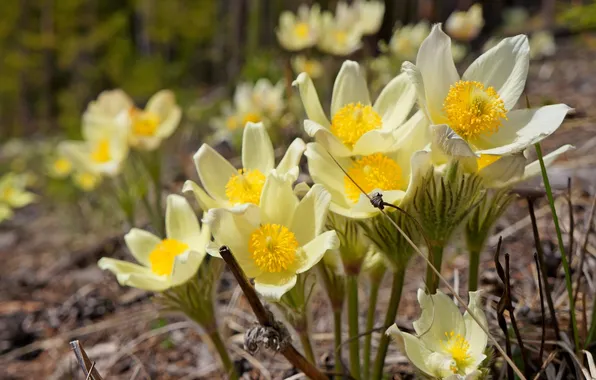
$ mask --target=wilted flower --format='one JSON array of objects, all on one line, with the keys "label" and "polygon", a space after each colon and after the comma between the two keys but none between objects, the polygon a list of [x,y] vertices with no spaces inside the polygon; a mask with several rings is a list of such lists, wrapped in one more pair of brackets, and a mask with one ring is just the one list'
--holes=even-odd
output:
[{"label": "wilted flower", "polygon": [[402,68],[409,76],[417,89],[419,104],[431,122],[433,159],[436,164],[445,163],[451,156],[464,160],[467,170],[477,171],[482,178],[490,182],[496,179],[503,181],[522,176],[525,164],[524,150],[553,133],[561,124],[570,107],[563,104],[550,105],[536,109],[524,109],[512,110],[524,89],[529,63],[529,46],[526,36],[520,35],[505,39],[473,62],[460,79],[452,59],[450,38],[442,31],[440,25],[435,25],[431,33],[420,48],[415,65],[406,61]]},{"label": "wilted flower", "polygon": [[530,49],[530,56],[532,59],[536,59],[553,56],[556,52],[556,45],[554,37],[552,33],[548,31],[539,31],[534,33],[530,37],[529,43]]},{"label": "wilted flower", "polygon": [[134,228],[125,236],[126,245],[139,264],[132,263],[105,257],[99,260],[98,265],[101,269],[110,271],[116,275],[119,283],[124,286],[129,286],[152,291],[163,291],[169,288],[183,284],[196,274],[199,267],[205,256],[205,248],[211,237],[209,229],[205,226],[201,229],[193,209],[184,198],[178,195],[172,194],[167,197],[166,220],[166,236],[163,240],[149,232]]},{"label": "wilted flower", "polygon": [[322,76],[324,68],[322,64],[318,60],[306,57],[302,55],[299,55],[292,58],[291,62],[294,72],[298,74],[304,72],[308,74],[310,78],[316,79]]},{"label": "wilted flower", "polygon": [[137,108],[129,97],[120,89],[102,92],[96,101],[90,103],[83,116],[84,123],[100,127],[106,125],[115,124],[127,130],[129,143],[133,147],[144,150],[155,150],[163,140],[171,136],[178,126],[182,115],[181,109],[176,103],[174,93],[168,90],[162,90],[153,95],[149,100],[144,110]]},{"label": "wilted flower", "polygon": [[441,379],[473,379],[481,374],[479,367],[486,357],[484,351],[487,345],[487,335],[483,329],[487,328],[486,318],[480,304],[480,292],[469,292],[469,301],[468,310],[483,324],[482,328],[467,311],[462,315],[458,308],[450,298],[440,291],[433,295],[427,295],[421,288],[418,292],[418,299],[422,312],[420,318],[414,322],[413,326],[417,336],[400,331],[396,324],[387,330],[387,334],[393,337],[402,351],[414,366],[426,376]]},{"label": "wilted flower", "polygon": [[395,29],[388,45],[389,52],[401,60],[414,60],[420,46],[424,40],[430,33],[430,26],[427,22],[423,20],[414,25],[406,25]]},{"label": "wilted flower", "polygon": [[254,278],[255,288],[264,298],[277,301],[296,284],[297,274],[304,273],[320,261],[327,250],[338,248],[339,243],[335,231],[321,232],[325,224],[330,197],[328,192],[320,185],[313,186],[300,202],[292,189],[293,178],[286,175],[279,175],[273,170],[266,178],[259,208],[253,204],[248,205],[241,213],[226,209],[211,209],[203,221],[211,225],[215,242],[209,245],[208,252],[218,257],[218,250],[221,245],[229,246],[240,266],[249,278]]},{"label": "wilted flower", "polygon": [[[248,123],[244,129],[242,145],[242,168],[238,170],[216,151],[207,144],[203,144],[194,156],[195,165],[204,190],[194,182],[189,180],[185,184],[183,190],[193,192],[201,208],[205,211],[212,208],[225,208],[244,209],[250,204],[260,205],[262,192],[267,176],[274,167],[275,163],[275,157],[272,143],[263,124]],[[295,181],[298,175],[298,164],[305,148],[304,143],[301,139],[297,138],[292,143],[276,168],[279,175],[287,175]]]},{"label": "wilted flower", "polygon": [[364,73],[358,63],[351,61],[345,61],[335,81],[331,102],[331,122],[325,115],[312,80],[306,73],[301,73],[293,84],[298,86],[303,105],[308,118],[304,123],[305,130],[336,157],[345,157],[355,155],[367,155],[387,151],[397,141],[394,133],[406,119],[410,112],[415,100],[415,91],[408,78],[404,75],[397,76],[384,88],[372,106]]},{"label": "wilted flower", "polygon": [[[11,172],[0,177],[0,216],[2,215],[6,218],[12,217],[12,210],[10,209],[23,207],[35,201],[35,196],[33,193],[26,191],[27,181],[27,176],[23,174],[17,174]],[[0,221],[4,218],[0,217]]]},{"label": "wilted flower", "polygon": [[276,32],[277,37],[280,44],[284,49],[291,51],[298,51],[315,45],[319,36],[320,30],[320,9],[318,5],[313,5],[310,9],[307,5],[303,4],[298,8],[297,16],[291,12],[285,11],[281,13],[279,21],[279,26]]},{"label": "wilted flower", "polygon": [[474,4],[466,11],[455,11],[450,15],[445,24],[445,28],[450,35],[456,39],[463,41],[470,41],[477,37],[484,25],[484,20],[482,14],[482,4]]},{"label": "wilted flower", "polygon": [[318,46],[319,50],[326,53],[338,56],[346,56],[351,54],[361,47],[362,30],[358,24],[358,16],[355,11],[341,1],[338,5],[335,16],[329,12],[323,12],[321,17],[322,21],[321,35],[319,39]]},{"label": "wilted flower", "polygon": [[358,26],[362,31],[362,35],[371,35],[377,33],[381,26],[385,10],[385,2],[373,0],[369,1],[365,0],[358,0],[353,3],[353,6],[358,14]]}]

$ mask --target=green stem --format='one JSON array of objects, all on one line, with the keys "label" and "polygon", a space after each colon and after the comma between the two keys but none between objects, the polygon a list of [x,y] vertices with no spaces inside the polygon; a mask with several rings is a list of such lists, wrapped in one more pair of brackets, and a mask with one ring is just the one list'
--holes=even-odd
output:
[{"label": "green stem", "polygon": [[155,211],[156,221],[160,221],[154,227],[162,237],[165,237],[165,223],[162,205],[161,188],[161,159],[160,150],[156,150],[154,156],[152,157],[153,161],[151,165],[151,170],[150,170],[153,183],[154,191],[154,205]]},{"label": "green stem", "polygon": [[[431,260],[431,262],[440,273],[441,271],[442,261],[444,246],[443,244],[434,244],[430,247],[431,251],[429,257]],[[427,267],[426,278],[426,283],[430,294],[435,294],[439,284],[439,278],[435,274],[431,267]]]},{"label": "green stem", "polygon": [[358,321],[359,317],[358,302],[358,276],[354,274],[351,274],[346,277],[347,285],[346,289],[348,296],[348,314],[349,334],[350,344],[349,342],[350,365],[350,370],[352,377],[358,380],[361,378],[360,369],[359,334],[359,326]]},{"label": "green stem", "polygon": [[312,363],[314,365],[316,365],[316,361],[313,348],[311,342],[308,332],[308,330],[304,330],[302,331],[298,331],[298,334],[306,357],[308,361]]},{"label": "green stem", "polygon": [[[342,309],[338,308],[333,310],[334,324],[334,340],[335,362],[335,372],[339,373],[343,373],[343,367],[341,362],[342,352],[341,346],[342,344]],[[337,375],[335,380],[341,380],[344,376]]]},{"label": "green stem", "polygon": [[364,378],[368,378],[370,371],[371,341],[372,343],[372,330],[373,330],[376,313],[376,308],[379,289],[380,285],[380,281],[371,281],[371,285],[369,299],[369,308],[367,314],[366,326],[365,330],[367,334],[365,337],[364,346],[363,369]]},{"label": "green stem", "polygon": [[[405,268],[401,268],[394,273],[394,275],[389,304],[384,322],[384,326],[387,328],[395,322],[396,317],[400,302],[404,282],[405,272]],[[381,379],[382,377],[383,369],[390,339],[388,335],[383,333],[379,345],[374,365],[371,379]]]},{"label": "green stem", "polygon": [[476,291],[478,287],[478,274],[480,262],[480,251],[476,250],[470,250],[469,254],[470,254],[469,270],[468,283],[468,287],[469,291]]},{"label": "green stem", "polygon": [[238,380],[239,378],[234,365],[227,351],[225,344],[216,328],[213,332],[209,333],[209,337],[211,340],[220,357],[223,367],[226,372],[229,379],[232,380]]},{"label": "green stem", "polygon": [[570,268],[563,241],[562,234],[557,214],[553,195],[545,165],[540,144],[538,143],[534,145],[540,163],[543,180],[553,219],[556,231],[559,248],[560,249],[562,262],[565,274],[565,279],[569,302],[571,325],[573,333],[576,353],[580,353],[580,346],[577,321],[575,311],[575,304],[572,285]]}]

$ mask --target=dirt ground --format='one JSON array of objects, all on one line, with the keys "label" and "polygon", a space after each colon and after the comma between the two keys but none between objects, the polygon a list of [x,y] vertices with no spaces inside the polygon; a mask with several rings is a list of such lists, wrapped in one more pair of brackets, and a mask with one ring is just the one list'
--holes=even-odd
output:
[{"label": "dirt ground", "polygon": [[[50,213],[43,206],[33,205],[19,212],[14,220],[0,226],[0,379],[84,379],[69,347],[70,340],[79,339],[103,376],[112,379],[217,379],[222,377],[218,361],[201,341],[202,332],[179,316],[159,316],[148,292],[120,287],[113,276],[98,269],[95,263],[102,255],[130,259],[122,243],[122,230],[107,229],[73,235],[58,207]],[[558,161],[550,171],[552,183],[561,193],[565,190],[568,176],[572,178],[575,247],[584,239],[586,217],[594,194],[596,153],[596,52],[585,39],[577,37],[560,42],[556,58],[532,63],[527,92],[532,105],[563,102],[577,110],[553,136],[543,143],[543,151],[548,152],[565,143],[571,143],[577,148]],[[540,310],[533,254],[534,244],[525,200],[519,199],[499,222],[497,230],[504,240],[504,251],[511,254],[513,290],[518,319],[531,350],[536,350],[540,332]],[[279,354],[259,353],[254,359],[242,350],[243,332],[254,323],[254,318],[229,273],[225,273],[222,287],[217,294],[221,312],[220,325],[238,367],[251,379],[287,377],[295,373]],[[558,263],[555,235],[547,204],[541,198],[537,204],[538,223],[551,271],[556,308],[563,323],[567,317],[563,278]],[[332,318],[325,296],[320,292],[314,298],[312,327],[316,353],[321,366],[333,365]],[[413,259],[408,272],[398,318],[398,324],[408,327],[418,314],[415,295],[422,282],[424,267],[421,261]],[[496,243],[496,235],[491,240],[482,259],[481,279],[488,298],[487,313],[490,320],[495,321],[495,307],[501,290],[491,257]],[[467,286],[467,257],[462,239],[456,236],[444,263],[446,276],[458,285],[463,296]],[[397,378],[411,377],[412,370],[403,356],[391,345],[386,369]],[[593,277],[596,272],[596,238],[589,235],[587,267]],[[389,299],[389,282],[385,281],[378,302],[379,326]],[[564,198],[560,197],[558,203],[565,232],[570,230],[569,208]],[[363,322],[367,310],[365,285],[360,296]],[[578,302],[580,328],[584,324],[582,302]],[[538,180],[525,184],[524,188],[537,188]],[[495,323],[491,327],[496,336],[503,336]],[[374,345],[380,335],[374,335]]]}]

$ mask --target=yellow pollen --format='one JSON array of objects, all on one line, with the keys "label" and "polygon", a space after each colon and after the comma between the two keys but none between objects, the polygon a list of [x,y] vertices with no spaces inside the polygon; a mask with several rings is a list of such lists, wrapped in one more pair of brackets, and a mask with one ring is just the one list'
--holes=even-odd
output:
[{"label": "yellow pollen", "polygon": [[97,163],[105,163],[111,160],[110,148],[110,144],[109,139],[105,138],[98,141],[93,150],[91,154],[91,159]]},{"label": "yellow pollen", "polygon": [[340,30],[336,30],[335,32],[334,30],[334,37],[336,42],[340,45],[345,45],[347,41],[347,33],[344,31]]},{"label": "yellow pollen", "polygon": [[258,205],[260,201],[261,193],[266,179],[265,175],[256,169],[252,170],[243,169],[239,169],[237,174],[231,177],[228,181],[225,188],[225,192],[228,199],[232,204],[252,203]]},{"label": "yellow pollen", "polygon": [[250,113],[246,113],[243,118],[241,127],[243,127],[247,124],[245,123],[251,122],[256,123],[261,121],[261,118],[259,114],[258,113],[248,112]]},{"label": "yellow pollen", "polygon": [[294,233],[290,231],[287,227],[277,224],[265,224],[251,234],[249,241],[249,251],[255,263],[262,271],[270,273],[278,273],[286,270],[295,262],[296,256],[296,251],[299,245]]},{"label": "yellow pollen", "polygon": [[451,371],[454,373],[463,373],[464,368],[469,365],[472,358],[469,353],[470,345],[468,341],[460,334],[455,334],[453,330],[449,332],[445,332],[446,341],[440,343],[445,351],[450,354],[455,364],[450,367]]},{"label": "yellow pollen", "polygon": [[366,156],[354,161],[352,166],[348,170],[348,176],[344,176],[344,185],[346,194],[352,201],[357,202],[360,196],[361,191],[354,183],[358,184],[367,194],[376,189],[385,191],[402,189],[404,185],[401,168],[395,161],[380,153],[377,153],[372,155]]},{"label": "yellow pollen", "polygon": [[483,134],[491,134],[497,132],[502,123],[502,119],[507,120],[505,106],[503,101],[493,87],[485,88],[482,83],[474,81],[460,81],[451,86],[443,104],[443,109],[449,121],[449,125],[458,135],[467,140],[476,138]]},{"label": "yellow pollen", "polygon": [[365,106],[360,103],[351,103],[346,105],[336,112],[332,119],[330,131],[346,145],[351,148],[365,133],[382,127],[382,119],[374,109],[370,105]]},{"label": "yellow pollen", "polygon": [[153,250],[149,256],[150,267],[152,272],[158,275],[170,275],[172,272],[176,256],[180,255],[188,249],[188,245],[174,239],[163,239]]},{"label": "yellow pollen", "polygon": [[154,136],[160,122],[160,119],[158,115],[152,112],[139,110],[135,108],[131,108],[130,112],[130,116],[132,121],[132,131],[134,135],[145,137],[149,137]]},{"label": "yellow pollen", "polygon": [[495,155],[482,155],[477,159],[477,163],[478,171],[479,171],[490,165],[498,160],[501,156]]},{"label": "yellow pollen", "polygon": [[305,39],[309,36],[310,32],[310,28],[308,24],[305,22],[298,22],[294,27],[294,32],[295,36],[301,39]]},{"label": "yellow pollen", "polygon": [[54,161],[53,165],[55,173],[59,175],[67,175],[72,169],[72,163],[68,160],[64,158],[59,158]]}]

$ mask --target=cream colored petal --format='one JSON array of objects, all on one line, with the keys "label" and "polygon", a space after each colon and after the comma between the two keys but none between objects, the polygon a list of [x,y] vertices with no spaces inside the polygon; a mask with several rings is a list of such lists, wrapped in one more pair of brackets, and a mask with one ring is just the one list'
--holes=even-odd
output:
[{"label": "cream colored petal", "polygon": [[245,169],[254,170],[256,169],[265,175],[272,169],[274,168],[274,151],[272,142],[263,124],[264,123],[252,123],[250,122],[246,124],[243,132],[242,151],[242,164]]},{"label": "cream colored petal", "polygon": [[332,199],[332,203],[345,207],[349,207],[349,204],[344,194],[345,188],[345,184],[344,179],[345,175],[342,169],[347,170],[351,167],[351,160],[347,158],[336,157],[337,164],[323,147],[320,143],[308,143],[305,153],[308,161],[309,172],[314,182],[322,184],[331,195]]},{"label": "cream colored petal", "polygon": [[164,117],[158,128],[156,132],[156,136],[162,139],[166,139],[172,135],[179,125],[182,117],[182,111],[179,106],[175,105]]},{"label": "cream colored petal", "polygon": [[[564,145],[556,150],[544,156],[543,157],[544,164],[547,168],[561,155],[571,150],[575,149],[575,147],[571,145]],[[538,160],[536,160],[526,166],[522,180],[525,180],[541,174],[541,168],[540,164]]]},{"label": "cream colored petal", "polygon": [[431,156],[430,152],[424,151],[418,151],[413,153],[411,157],[410,170],[410,175],[408,187],[405,195],[401,202],[409,201],[416,191],[421,182],[422,178],[427,174],[429,170],[432,166]]},{"label": "cream colored petal", "polygon": [[432,125],[431,130],[432,142],[431,149],[436,150],[450,157],[476,157],[476,155],[469,144],[447,125],[445,124],[438,125]]},{"label": "cream colored petal", "polygon": [[301,246],[309,242],[321,233],[327,218],[327,213],[331,199],[329,192],[320,184],[315,184],[301,200],[295,210],[291,224],[291,231],[295,234],[299,244]]},{"label": "cream colored petal", "polygon": [[408,159],[414,152],[428,147],[431,142],[431,129],[427,119],[422,111],[419,110],[399,128],[394,131],[395,145],[389,150],[397,150]]},{"label": "cream colored petal", "polygon": [[421,341],[413,335],[406,333],[400,331],[396,324],[393,324],[386,332],[386,334],[391,336],[395,341],[400,349],[407,357],[416,368],[428,376],[434,376],[426,364],[426,359],[431,355],[431,351],[427,349]]},{"label": "cream colored petal", "polygon": [[210,209],[214,208],[223,207],[224,202],[219,202],[210,197],[200,186],[191,180],[187,180],[184,184],[182,191],[186,193],[191,192],[193,193],[197,202],[202,210],[206,212]]},{"label": "cream colored petal", "polygon": [[444,347],[440,344],[446,339],[445,334],[453,332],[455,335],[460,334],[465,337],[465,326],[463,317],[458,308],[450,297],[438,290],[435,295],[428,295],[422,289],[418,289],[418,299],[421,309],[421,316],[417,321],[413,322],[413,326],[420,339],[424,342],[425,346],[431,350],[441,352]]},{"label": "cream colored petal", "polygon": [[87,142],[81,141],[63,141],[58,145],[58,149],[59,153],[65,157],[74,164],[74,166],[79,168],[83,171],[94,173],[98,173],[97,172],[96,168],[90,161],[89,155],[90,147]]},{"label": "cream colored petal", "polygon": [[218,248],[223,245],[227,245],[239,262],[250,257],[248,249],[249,236],[258,228],[261,222],[260,219],[259,208],[252,204],[247,204],[243,212],[236,212],[226,209],[212,209],[207,212],[203,219],[203,224],[210,226],[213,236],[215,244]]},{"label": "cream colored petal", "polygon": [[302,273],[307,271],[317,264],[323,257],[328,250],[339,249],[339,239],[335,231],[327,231],[322,233],[306,244],[297,252],[296,265],[294,269],[296,273]]},{"label": "cream colored petal", "polygon": [[103,257],[98,262],[98,267],[103,270],[108,270],[116,275],[117,280],[121,286],[128,286],[151,291],[161,291],[165,290],[171,286],[169,279],[165,276],[159,276],[155,274],[149,269],[139,265],[119,260]]},{"label": "cream colored petal", "polygon": [[263,188],[260,201],[261,219],[261,223],[265,224],[269,223],[278,224],[289,227],[291,224],[292,218],[298,204],[298,200],[296,196],[293,192],[292,186],[293,180],[292,176],[278,174],[274,169],[268,175]]},{"label": "cream colored petal", "polygon": [[521,153],[511,155],[509,156],[502,156],[493,163],[480,170],[478,174],[483,180],[486,186],[491,187],[498,186],[519,179],[523,176],[526,162],[526,157]]},{"label": "cream colored petal", "polygon": [[206,253],[204,247],[201,253],[192,250],[188,250],[181,254],[175,257],[174,264],[172,269],[171,280],[172,286],[177,286],[185,283],[195,275],[204,258]]},{"label": "cream colored petal", "polygon": [[463,316],[466,330],[465,338],[470,345],[469,349],[473,357],[474,356],[482,355],[487,345],[488,337],[483,328],[488,330],[488,325],[485,314],[482,307],[481,300],[481,294],[478,290],[477,292],[469,292],[469,299],[468,308],[471,312],[481,323],[482,328],[474,319],[467,310]]},{"label": "cream colored petal", "polygon": [[313,83],[310,77],[305,73],[301,73],[292,84],[294,86],[298,86],[299,92],[307,117],[307,118],[324,127],[329,128],[330,123],[324,111]]},{"label": "cream colored petal", "polygon": [[419,68],[412,63],[407,61],[402,64],[401,71],[406,74],[409,80],[414,87],[416,95],[416,99],[420,110],[422,110],[429,121],[431,120],[429,112],[427,108],[427,104],[425,92],[424,80],[421,73]]},{"label": "cream colored petal", "polygon": [[416,64],[422,76],[425,90],[426,106],[432,121],[435,123],[439,123],[443,113],[442,109],[444,100],[448,93],[451,85],[458,81],[459,77],[453,61],[451,50],[451,40],[442,30],[440,24],[435,24],[432,29],[430,34],[421,45],[417,55]]},{"label": "cream colored petal", "polygon": [[8,206],[4,204],[0,204],[0,223],[5,220],[11,219],[14,214],[11,208]]},{"label": "cream colored petal", "polygon": [[150,232],[135,228],[132,228],[124,237],[125,243],[133,256],[139,263],[147,267],[150,267],[149,255],[161,241],[161,239]]},{"label": "cream colored petal", "polygon": [[566,115],[572,109],[564,104],[557,104],[542,107],[538,109],[521,109],[512,111],[508,113],[508,120],[504,121],[502,125],[497,132],[483,140],[484,144],[476,153],[480,154],[499,155],[506,155],[521,152],[530,146],[542,140],[550,135],[560,127]]},{"label": "cream colored petal", "polygon": [[331,104],[331,115],[332,117],[344,106],[351,103],[360,103],[364,105],[370,105],[371,103],[365,76],[363,70],[356,62],[348,60],[344,62],[336,78],[333,89]]},{"label": "cream colored petal", "polygon": [[363,134],[353,147],[352,151],[352,155],[362,155],[362,156],[385,152],[391,149],[395,142],[393,131],[388,129],[378,129],[376,130],[372,130]]},{"label": "cream colored petal", "polygon": [[201,253],[205,253],[205,244],[200,240],[201,231],[197,217],[194,211],[186,199],[182,196],[174,194],[170,194],[167,198],[167,203],[165,220],[167,237],[187,244],[191,249]]},{"label": "cream colored petal", "polygon": [[36,195],[30,192],[19,190],[10,196],[6,201],[10,206],[14,208],[18,208],[23,207],[29,204],[34,202],[36,199]]},{"label": "cream colored petal", "polygon": [[304,120],[304,127],[307,134],[315,139],[315,141],[319,143],[325,147],[332,155],[339,157],[347,157],[352,155],[352,151],[343,144],[336,136],[331,133],[329,129],[325,128],[318,124],[309,120]]},{"label": "cream colored petal", "polygon": [[193,157],[198,174],[202,184],[208,194],[218,201],[227,201],[225,188],[230,178],[238,173],[236,169],[224,158],[209,145],[203,144],[198,151]]},{"label": "cream colored petal", "polygon": [[[235,258],[243,271],[248,278],[254,278],[263,272],[260,269],[255,263],[253,259],[249,256],[236,255],[230,246],[230,249]],[[219,250],[222,246],[214,242],[209,242],[206,247],[207,253],[211,256],[221,259]]]},{"label": "cream colored petal", "polygon": [[283,295],[295,286],[298,277],[295,274],[287,272],[277,273],[267,273],[263,272],[254,279],[255,290],[265,299],[272,302],[276,302],[280,300]]},{"label": "cream colored petal", "polygon": [[402,73],[391,80],[383,89],[375,102],[373,107],[378,114],[381,115],[383,122],[383,129],[389,130],[393,130],[401,125],[405,121],[411,110],[416,100],[416,89],[409,78],[409,74]]},{"label": "cream colored petal", "polygon": [[463,75],[462,80],[477,81],[487,86],[493,87],[499,94],[504,103],[507,110],[513,108],[517,102],[524,89],[529,67],[529,55],[530,51],[527,37],[524,35],[516,35],[518,36],[503,39],[500,43],[483,54],[471,64]]},{"label": "cream colored petal", "polygon": [[290,145],[287,149],[286,152],[277,166],[276,169],[278,173],[283,174],[288,172],[299,165],[302,156],[306,148],[306,145],[302,139],[296,138]]}]

